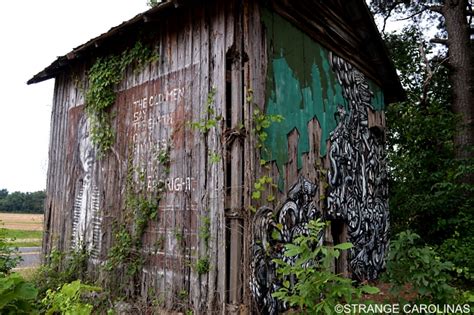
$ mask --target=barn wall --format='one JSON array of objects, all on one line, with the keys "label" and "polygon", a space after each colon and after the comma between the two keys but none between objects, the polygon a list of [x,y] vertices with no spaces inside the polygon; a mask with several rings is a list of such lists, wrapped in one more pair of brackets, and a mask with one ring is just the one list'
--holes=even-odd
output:
[{"label": "barn wall", "polygon": [[[87,72],[96,57],[76,65],[57,76],[53,107],[43,250],[46,255],[55,249],[65,252],[85,246],[91,255],[90,270],[129,296],[141,296],[144,302],[157,304],[169,310],[193,309],[196,314],[238,313],[246,314],[269,308],[271,292],[256,270],[259,263],[269,259],[258,245],[270,225],[267,214],[272,213],[272,220],[291,204],[300,205],[295,211],[304,212],[302,223],[319,215],[344,221],[345,237],[351,237],[363,221],[350,220],[352,197],[370,202],[356,205],[382,219],[369,226],[378,232],[368,237],[380,242],[383,255],[386,208],[383,172],[383,94],[379,87],[351,65],[269,9],[262,9],[260,0],[191,2],[151,21],[146,27],[146,42],[156,49],[160,59],[138,72],[130,67],[117,89],[117,99],[112,109],[116,139],[111,152],[101,159],[90,138],[89,124],[84,112],[84,92],[87,87]],[[122,229],[132,233],[137,227],[137,207],[144,204],[152,205],[159,200],[157,217],[148,220],[139,252],[132,254],[144,259],[136,278],[129,280],[126,269],[118,267],[111,273],[103,271],[118,240],[117,233]],[[268,115],[281,114],[286,119],[270,126],[264,150],[257,149],[254,115],[255,108]],[[252,197],[256,182],[264,176],[271,177],[274,185],[268,185],[259,201]],[[98,46],[97,55],[122,52],[119,46],[104,47]],[[216,125],[205,132],[191,125],[215,119]],[[365,171],[354,176],[359,184],[356,188],[345,177],[356,169]],[[209,271],[201,273],[197,272],[197,262],[209,260]],[[352,159],[346,148],[355,149],[354,164],[348,164],[341,157]],[[294,226],[285,225],[288,231],[278,231],[285,242],[292,241],[285,236]],[[124,37],[122,42],[131,47],[138,38]],[[344,242],[343,236],[337,240],[328,232],[326,242]],[[206,241],[203,236],[206,229],[211,237]],[[347,272],[347,263],[338,269]],[[261,159],[270,162],[261,166]],[[268,277],[275,270],[266,270]],[[367,244],[358,242],[359,249]],[[379,252],[374,265],[378,266]]]},{"label": "barn wall", "polygon": [[[198,313],[221,313],[230,299],[229,292],[233,290],[233,302],[242,299],[242,280],[235,269],[231,281],[227,275],[231,254],[226,252],[226,233],[233,236],[241,253],[243,240],[231,233],[232,229],[240,231],[242,225],[226,219],[224,209],[231,192],[225,192],[225,170],[231,162],[226,156],[223,141],[224,125],[234,117],[225,111],[231,91],[226,90],[226,72],[232,69],[226,58],[231,59],[231,46],[235,46],[233,20],[241,18],[241,11],[230,2],[217,2],[197,3],[177,9],[155,21],[148,35],[160,58],[137,73],[131,67],[117,89],[117,99],[111,111],[114,115],[115,145],[107,155],[100,159],[90,137],[90,126],[84,111],[84,92],[87,86],[87,72],[94,59],[76,66],[56,77],[50,146],[45,223],[44,254],[49,254],[54,249],[65,252],[85,246],[91,255],[90,270],[107,277],[110,285],[122,285],[123,292],[132,295],[137,292],[149,303],[154,302],[164,308],[178,310],[194,309]],[[133,254],[143,257],[138,279],[127,284],[126,270],[119,267],[110,274],[103,271],[113,246],[117,243],[117,233],[123,225],[131,233],[135,229],[137,200],[154,202],[159,199],[157,219],[149,220],[140,252]],[[218,124],[207,132],[192,127],[193,122],[202,122],[215,118]],[[197,270],[198,260],[209,260],[209,270],[200,274]],[[242,85],[241,73],[234,65],[234,88]],[[242,93],[234,93],[233,107],[242,101]],[[201,234],[204,229],[209,229],[210,239],[205,243]],[[169,162],[162,160],[163,154],[169,151]],[[214,97],[208,102],[210,91],[216,92]],[[135,39],[125,38],[132,46]],[[235,173],[233,178],[243,178]],[[234,151],[243,151],[239,146]]]},{"label": "barn wall", "polygon": [[[383,266],[383,260],[387,245],[388,217],[387,183],[384,146],[384,94],[381,88],[348,60],[338,57],[339,51],[329,49],[271,9],[263,8],[261,14],[267,51],[267,62],[265,82],[264,111],[268,117],[279,114],[285,119],[281,122],[274,122],[266,130],[267,136],[259,156],[267,162],[260,175],[270,176],[275,184],[273,189],[269,186],[257,212],[252,219],[253,230],[251,269],[251,290],[258,310],[271,313],[284,310],[284,306],[271,296],[278,284],[275,280],[275,266],[271,259],[284,257],[284,244],[291,243],[297,236],[307,233],[307,221],[319,218],[332,221],[332,226],[320,240],[330,244],[350,241],[355,245],[348,255],[344,254],[335,266],[335,271],[361,281],[376,279]],[[325,27],[330,28],[334,26],[329,20],[317,30],[323,34]],[[278,196],[274,202],[269,202],[268,195]],[[327,43],[327,38],[320,37],[323,43]]]}]

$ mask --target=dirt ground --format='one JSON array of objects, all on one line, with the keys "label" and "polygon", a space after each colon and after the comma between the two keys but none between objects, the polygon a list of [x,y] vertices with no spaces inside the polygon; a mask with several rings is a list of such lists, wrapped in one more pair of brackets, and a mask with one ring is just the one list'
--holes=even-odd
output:
[{"label": "dirt ground", "polygon": [[42,231],[43,227],[43,214],[28,214],[6,213],[0,213],[0,220],[2,223],[1,227],[8,229],[24,230],[33,231]]}]

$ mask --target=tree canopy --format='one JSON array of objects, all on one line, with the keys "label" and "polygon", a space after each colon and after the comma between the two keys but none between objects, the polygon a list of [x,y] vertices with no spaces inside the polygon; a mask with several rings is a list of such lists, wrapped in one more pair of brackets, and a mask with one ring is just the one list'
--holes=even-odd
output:
[{"label": "tree canopy", "polygon": [[[472,13],[471,2],[466,0],[427,1],[383,1],[373,0],[371,8],[383,18],[382,31],[390,20],[405,21],[407,26],[395,33],[382,33],[407,95],[407,101],[389,105],[387,112],[388,138],[388,151],[390,175],[390,209],[393,234],[407,230],[416,231],[427,244],[436,248],[444,260],[450,260],[460,272],[456,279],[465,286],[473,287],[474,281],[474,262],[468,257],[474,257],[474,233],[471,227],[474,217],[472,210],[474,205],[472,178],[473,171],[472,110],[474,88],[472,78],[472,49],[470,25]],[[458,20],[451,18],[454,10],[459,14]],[[437,29],[435,36],[429,27]]]},{"label": "tree canopy", "polygon": [[43,213],[44,201],[46,196],[45,191],[29,192],[17,192],[9,193],[7,189],[0,189],[0,211],[7,212],[34,213]]}]

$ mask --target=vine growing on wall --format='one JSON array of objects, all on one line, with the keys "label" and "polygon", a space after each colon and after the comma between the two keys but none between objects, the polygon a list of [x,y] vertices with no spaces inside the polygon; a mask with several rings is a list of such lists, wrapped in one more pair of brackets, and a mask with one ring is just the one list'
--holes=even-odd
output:
[{"label": "vine growing on wall", "polygon": [[153,62],[158,59],[158,55],[151,49],[145,46],[141,42],[137,42],[133,48],[126,50],[119,55],[112,55],[98,58],[88,72],[88,88],[85,95],[86,103],[85,110],[91,125],[91,137],[92,141],[98,148],[100,155],[104,155],[112,146],[115,140],[115,136],[111,122],[113,115],[110,111],[111,106],[115,103],[116,97],[116,90],[117,84],[123,80],[126,69],[131,65],[135,65],[135,71],[139,71],[147,63]]},{"label": "vine growing on wall", "polygon": [[[156,160],[161,168],[161,175],[155,187],[150,192],[146,188],[146,181],[147,177],[144,170],[133,166],[133,156],[129,156],[126,184],[126,203],[125,222],[118,226],[114,234],[114,244],[110,249],[105,267],[106,271],[113,271],[119,269],[124,270],[125,281],[119,284],[119,288],[123,289],[123,285],[132,284],[132,289],[141,270],[144,262],[141,252],[143,247],[142,240],[148,226],[149,222],[159,219],[158,214],[158,209],[165,187],[165,178],[169,175],[170,165],[170,147],[168,146],[156,152]],[[160,237],[155,245],[159,247],[163,246],[165,240]]]},{"label": "vine growing on wall", "polygon": [[[270,127],[272,123],[281,123],[285,118],[281,115],[273,115],[265,114],[253,101],[253,92],[252,88],[247,90],[246,102],[254,106],[253,113],[253,122],[254,126],[252,130],[255,136],[257,149],[261,151],[261,156],[269,150],[265,147],[265,142],[268,137],[266,130]],[[265,191],[270,190],[277,187],[272,178],[266,175],[264,175],[256,179],[252,193],[251,198],[254,202],[258,203]],[[270,193],[266,198],[266,202],[272,202],[275,200],[275,196]],[[260,161],[260,166],[268,168],[268,161],[261,158]],[[251,206],[250,209],[253,213],[257,211],[257,206]]]},{"label": "vine growing on wall", "polygon": [[206,116],[198,121],[191,122],[191,128],[199,130],[203,135],[207,135],[209,131],[213,128],[217,126],[217,122],[223,118],[219,115],[217,115],[214,107],[215,97],[217,91],[215,87],[212,87],[208,94],[206,102]]}]

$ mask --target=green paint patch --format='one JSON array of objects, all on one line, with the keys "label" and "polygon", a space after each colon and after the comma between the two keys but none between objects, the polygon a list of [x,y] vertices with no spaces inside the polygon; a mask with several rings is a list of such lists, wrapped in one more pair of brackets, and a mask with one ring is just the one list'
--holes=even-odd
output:
[{"label": "green paint patch", "polygon": [[[298,168],[302,168],[302,154],[309,152],[308,124],[315,116],[322,130],[320,142],[320,155],[325,156],[327,152],[326,142],[330,134],[337,126],[336,115],[338,106],[342,106],[348,111],[348,105],[342,94],[343,90],[330,66],[329,59],[329,51],[314,41],[279,15],[268,10],[263,10],[262,19],[266,28],[268,53],[269,59],[267,76],[266,115],[282,115],[285,119],[277,124],[273,124],[265,131],[269,134],[264,144],[266,149],[262,151],[262,158],[268,161],[276,161],[280,174],[284,174],[284,166],[288,161],[288,134],[296,129],[299,135],[298,144]],[[383,93],[377,85],[369,81],[370,87],[374,94],[371,105],[377,110],[383,110],[384,104]],[[283,180],[280,176],[278,187],[282,189]]]}]

